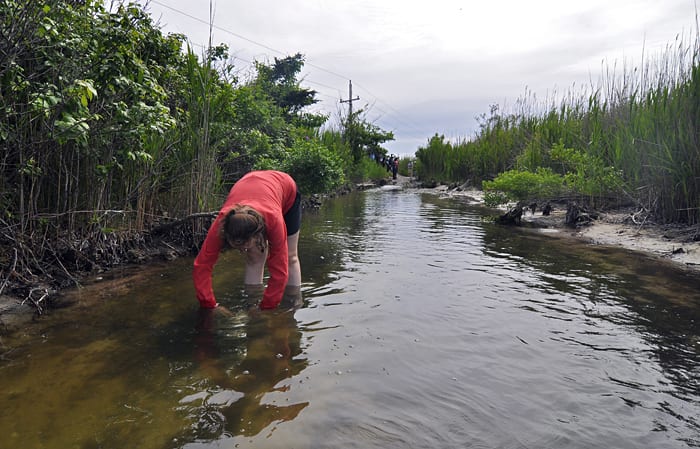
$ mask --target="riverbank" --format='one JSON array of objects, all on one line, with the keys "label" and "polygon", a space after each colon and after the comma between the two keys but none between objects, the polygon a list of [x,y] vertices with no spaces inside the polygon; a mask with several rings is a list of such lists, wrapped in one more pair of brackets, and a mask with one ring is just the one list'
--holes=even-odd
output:
[{"label": "riverbank", "polygon": [[[575,228],[568,227],[565,223],[566,205],[556,203],[549,215],[543,215],[542,211],[527,211],[523,213],[521,226],[530,228],[535,232],[544,232],[555,237],[579,239],[591,244],[613,246],[641,252],[676,265],[681,268],[700,272],[700,240],[700,230],[696,227],[683,227],[657,224],[648,218],[642,218],[632,209],[599,212],[596,219]],[[37,308],[28,299],[9,295],[0,295],[0,335],[13,331],[37,317]],[[457,198],[475,205],[483,205],[483,192],[473,188],[445,186],[425,187],[415,183],[410,177],[399,176],[397,180],[388,180],[383,188],[413,189],[437,195]],[[173,248],[172,244],[165,241],[161,248],[151,247],[149,254],[139,258],[141,265],[188,254],[188,250]],[[313,197],[306,200],[305,209],[319,207],[323,198]],[[49,310],[57,305],[55,300],[60,299],[60,292],[52,292],[52,305],[45,308]],[[365,184],[355,187],[359,190],[378,186],[373,184]],[[348,188],[337,194],[345,194],[352,190]],[[82,276],[81,281],[95,275]],[[104,279],[113,277],[105,274]]]},{"label": "riverbank", "polygon": [[[11,246],[0,249],[8,254],[14,253],[15,264],[0,269],[0,336],[12,333],[43,314],[57,308],[67,307],[71,305],[65,298],[64,291],[98,284],[105,292],[117,287],[126,280],[139,275],[140,267],[165,263],[179,257],[195,256],[207,229],[196,236],[192,230],[192,221],[197,220],[214,221],[217,211],[194,214],[188,217],[156,223],[148,230],[127,235],[111,234],[109,239],[104,239],[109,248],[72,249],[73,257],[87,263],[83,265],[64,263],[57,257],[45,263],[41,270],[26,277],[17,266],[18,251]],[[302,208],[307,211],[319,208],[324,200],[359,190],[376,187],[380,184],[367,183],[358,185],[346,184],[330,195],[312,195],[302,199]],[[94,255],[109,252],[110,260],[97,260]],[[83,240],[89,243],[89,237]]]},{"label": "riverbank", "polygon": [[[651,218],[643,216],[638,210],[630,208],[597,212],[597,218],[573,228],[565,224],[566,204],[555,204],[549,215],[543,215],[542,211],[525,211],[522,216],[522,225],[540,232],[544,230],[550,235],[568,238],[575,238],[591,244],[612,246],[640,252],[674,264],[680,268],[700,272],[700,226],[665,225],[654,222]],[[452,188],[442,185],[432,188],[422,188],[414,184],[412,187],[439,195],[461,198],[473,204],[483,204],[483,192],[477,189],[461,187]],[[406,179],[401,181],[410,187],[410,182]]]}]

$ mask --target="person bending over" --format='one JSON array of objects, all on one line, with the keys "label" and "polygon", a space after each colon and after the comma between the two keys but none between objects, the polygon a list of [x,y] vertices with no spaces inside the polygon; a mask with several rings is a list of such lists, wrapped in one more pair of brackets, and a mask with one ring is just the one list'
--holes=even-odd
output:
[{"label": "person bending over", "polygon": [[202,308],[212,309],[218,306],[212,287],[212,272],[224,243],[245,254],[245,273],[244,282],[247,287],[262,287],[266,261],[270,278],[260,303],[260,309],[274,309],[281,303],[286,287],[301,288],[301,271],[298,255],[298,241],[301,222],[301,209],[300,196],[296,183],[290,175],[277,171],[254,171],[246,174],[234,184],[210,229],[194,262],[193,279],[197,298]]}]

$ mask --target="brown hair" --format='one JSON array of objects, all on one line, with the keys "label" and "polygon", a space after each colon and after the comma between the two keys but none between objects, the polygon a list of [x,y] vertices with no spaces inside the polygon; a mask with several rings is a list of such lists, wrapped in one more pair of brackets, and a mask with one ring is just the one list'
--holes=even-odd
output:
[{"label": "brown hair", "polygon": [[256,238],[256,246],[264,253],[266,246],[265,223],[263,216],[253,208],[245,205],[238,204],[225,214],[221,229],[221,236],[224,241],[234,248],[242,245],[252,238]]}]

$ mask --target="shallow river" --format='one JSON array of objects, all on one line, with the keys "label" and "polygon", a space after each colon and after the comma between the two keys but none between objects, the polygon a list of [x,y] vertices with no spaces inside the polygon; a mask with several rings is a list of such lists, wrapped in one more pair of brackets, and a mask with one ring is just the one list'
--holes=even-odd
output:
[{"label": "shallow river", "polygon": [[242,271],[240,255],[225,252],[214,273],[218,300],[236,313],[232,318],[199,312],[190,278],[191,258],[125,273],[125,277],[88,286],[71,296],[72,306],[49,313],[20,333],[0,340],[0,448],[361,448],[700,448],[700,280],[692,275],[634,253],[584,245],[530,230],[496,227],[485,218],[488,212],[459,200],[412,192],[376,189],[328,201],[318,212],[305,212],[300,243],[304,305],[294,313],[266,313],[250,317],[243,309],[248,296],[241,289]]}]

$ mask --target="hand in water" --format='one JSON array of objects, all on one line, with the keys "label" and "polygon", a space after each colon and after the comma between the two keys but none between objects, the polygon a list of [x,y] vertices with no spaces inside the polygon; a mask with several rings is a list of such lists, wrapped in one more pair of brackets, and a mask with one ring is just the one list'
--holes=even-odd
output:
[{"label": "hand in water", "polygon": [[220,315],[221,315],[228,317],[232,317],[236,315],[229,309],[224,306],[220,305],[219,305],[213,310]]},{"label": "hand in water", "polygon": [[259,316],[261,310],[259,306],[261,300],[264,293],[264,286],[261,284],[244,284],[244,296],[246,303],[246,308],[248,313],[251,318]]},{"label": "hand in water", "polygon": [[248,307],[248,316],[251,318],[259,318],[262,312],[262,311],[259,306],[260,305],[253,305]]},{"label": "hand in water", "polygon": [[296,310],[300,308],[303,304],[303,299],[300,286],[293,286],[287,285],[282,300],[278,308],[288,310]]}]

